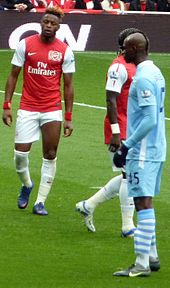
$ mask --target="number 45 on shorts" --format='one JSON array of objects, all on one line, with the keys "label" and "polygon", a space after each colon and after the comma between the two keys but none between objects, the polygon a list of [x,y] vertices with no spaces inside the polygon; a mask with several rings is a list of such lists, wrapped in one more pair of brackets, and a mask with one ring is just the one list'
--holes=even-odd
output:
[{"label": "number 45 on shorts", "polygon": [[133,185],[137,184],[135,185],[139,184],[139,179],[138,174],[140,173],[137,172],[133,172],[135,173],[130,173],[128,176],[128,182],[131,184],[135,184]]}]

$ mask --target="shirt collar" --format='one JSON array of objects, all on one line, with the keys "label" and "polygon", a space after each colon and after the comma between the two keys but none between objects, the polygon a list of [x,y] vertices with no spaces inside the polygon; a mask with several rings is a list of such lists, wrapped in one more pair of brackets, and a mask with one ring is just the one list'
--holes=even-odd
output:
[{"label": "shirt collar", "polygon": [[152,60],[146,60],[142,62],[137,65],[137,68],[140,68],[154,63],[153,62]]}]

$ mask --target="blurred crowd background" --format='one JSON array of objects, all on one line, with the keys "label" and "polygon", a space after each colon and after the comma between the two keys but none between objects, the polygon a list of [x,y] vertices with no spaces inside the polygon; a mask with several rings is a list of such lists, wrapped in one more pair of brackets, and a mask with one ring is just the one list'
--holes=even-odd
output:
[{"label": "blurred crowd background", "polygon": [[115,11],[115,12],[120,11],[151,11],[166,12],[170,12],[170,0],[101,0],[93,0],[95,1],[89,0],[0,0],[0,11],[14,10],[21,11],[35,12],[43,10],[47,7],[60,6],[63,10],[68,9],[82,9],[91,11],[92,10]]}]

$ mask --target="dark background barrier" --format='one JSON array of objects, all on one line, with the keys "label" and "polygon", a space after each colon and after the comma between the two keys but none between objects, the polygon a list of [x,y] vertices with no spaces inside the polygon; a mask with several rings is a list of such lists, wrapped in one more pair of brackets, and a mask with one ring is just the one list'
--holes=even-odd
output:
[{"label": "dark background barrier", "polygon": [[[148,34],[151,44],[150,52],[170,52],[170,38],[169,34],[170,20],[170,15],[154,14],[155,15],[147,14],[131,14],[121,15],[101,14],[97,15],[89,14],[66,14],[63,20],[63,24],[67,24],[76,42],[82,26],[86,27],[90,27],[87,39],[81,39],[85,41],[83,49],[76,46],[70,47],[74,50],[81,51],[113,51],[117,50],[117,36],[121,30],[130,27],[135,27],[141,29]],[[20,13],[13,11],[6,11],[4,12],[0,12],[0,49],[15,48],[10,46],[9,45],[9,38],[11,34],[17,27],[21,34],[20,39],[28,35],[35,33],[33,30],[22,33],[20,26],[27,23],[39,23],[43,13]],[[18,41],[16,36],[16,43]],[[67,43],[71,46],[73,44]]]}]

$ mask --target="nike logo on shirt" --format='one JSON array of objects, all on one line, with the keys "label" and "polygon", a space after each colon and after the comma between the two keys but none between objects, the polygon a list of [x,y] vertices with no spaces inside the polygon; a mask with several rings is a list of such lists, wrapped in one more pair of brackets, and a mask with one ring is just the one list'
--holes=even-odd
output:
[{"label": "nike logo on shirt", "polygon": [[31,56],[36,54],[36,52],[28,52],[28,56]]}]

